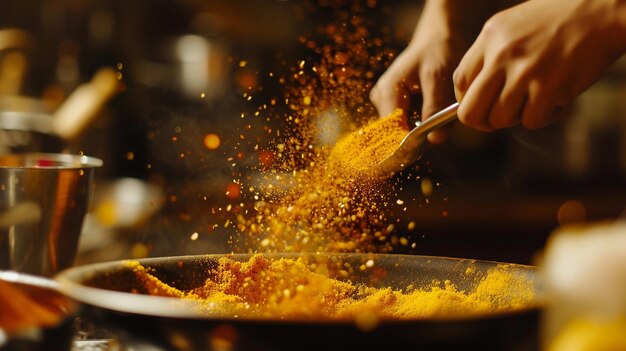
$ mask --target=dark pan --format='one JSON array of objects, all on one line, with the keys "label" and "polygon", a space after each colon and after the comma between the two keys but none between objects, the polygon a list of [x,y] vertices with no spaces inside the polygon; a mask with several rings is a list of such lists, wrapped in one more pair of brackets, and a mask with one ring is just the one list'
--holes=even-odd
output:
[{"label": "dark pan", "polygon": [[[108,327],[124,342],[131,347],[149,346],[159,350],[360,350],[380,349],[393,350],[403,348],[430,350],[467,348],[487,350],[532,350],[537,348],[537,337],[539,302],[513,312],[421,320],[382,320],[373,331],[363,331],[351,320],[276,320],[209,316],[196,312],[178,299],[137,294],[144,289],[124,260],[71,268],[56,277],[63,293],[83,304],[83,314]],[[316,254],[312,258],[339,261],[357,267],[371,259],[375,260],[376,274],[371,270],[356,275],[352,280],[373,286],[403,288],[410,284],[419,287],[428,287],[433,280],[449,280],[461,289],[471,289],[472,285],[490,269],[503,264],[494,262],[437,257],[402,255],[342,254]],[[209,268],[214,267],[223,255],[202,255],[143,259],[138,261],[144,266],[151,268],[159,279],[172,286],[185,290],[202,285],[208,276]],[[508,271],[530,282],[538,289],[536,270],[531,266],[506,264]],[[297,254],[269,254],[270,258],[296,258]],[[248,260],[251,255],[227,255],[238,260]],[[471,280],[465,272],[470,266],[473,271]],[[515,291],[506,293],[514,295]]]}]

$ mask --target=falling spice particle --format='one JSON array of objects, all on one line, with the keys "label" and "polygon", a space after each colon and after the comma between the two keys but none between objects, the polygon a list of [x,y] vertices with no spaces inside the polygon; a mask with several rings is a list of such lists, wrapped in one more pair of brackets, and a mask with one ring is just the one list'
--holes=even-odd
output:
[{"label": "falling spice particle", "polygon": [[226,189],[225,194],[226,194],[228,198],[234,199],[238,199],[240,197],[241,191],[240,185],[233,183],[229,183],[226,187]]},{"label": "falling spice particle", "polygon": [[[408,128],[404,114],[399,110],[384,118],[378,117],[367,96],[372,87],[374,72],[378,72],[395,57],[376,37],[370,38],[369,25],[363,14],[364,8],[355,1],[347,10],[338,10],[333,21],[298,39],[313,55],[290,61],[278,60],[288,69],[287,73],[274,71],[262,74],[280,85],[284,96],[273,96],[264,101],[256,93],[254,100],[259,100],[256,110],[246,114],[256,120],[279,121],[280,128],[269,123],[263,127],[264,135],[276,138],[267,142],[254,135],[241,133],[240,142],[249,144],[256,152],[259,162],[254,162],[255,180],[243,179],[237,190],[227,188],[227,196],[235,201],[231,213],[231,222],[240,235],[235,238],[237,249],[241,251],[284,252],[389,252],[396,245],[408,246],[408,240],[399,233],[391,214],[394,202],[406,211],[411,205],[408,198],[399,199],[394,187],[395,180],[373,178],[369,171],[376,162],[389,155],[406,135]],[[342,126],[332,143],[319,144],[320,136],[329,131],[319,126],[319,117],[331,114],[335,116]],[[243,91],[241,98],[250,102],[254,91]],[[251,201],[245,211],[237,204]],[[246,67],[247,61],[238,61],[239,67]],[[250,190],[240,194],[240,186]],[[282,107],[286,108],[287,112],[276,113]],[[244,157],[237,165],[243,166]]]},{"label": "falling spice particle", "polygon": [[428,197],[432,195],[433,191],[433,186],[432,181],[428,178],[424,178],[421,182],[421,191],[423,195],[423,196]]},{"label": "falling spice particle", "polygon": [[147,257],[149,253],[148,247],[145,244],[141,243],[137,243],[132,246],[131,251],[131,257],[135,259],[138,259]]},{"label": "falling spice particle", "polygon": [[407,225],[407,229],[410,231],[414,230],[416,225],[417,224],[413,221],[412,221]]},{"label": "falling spice particle", "polygon": [[220,139],[219,135],[212,133],[208,133],[210,134],[206,134],[203,140],[203,143],[205,147],[209,150],[214,150],[218,149],[221,143],[221,139]]}]

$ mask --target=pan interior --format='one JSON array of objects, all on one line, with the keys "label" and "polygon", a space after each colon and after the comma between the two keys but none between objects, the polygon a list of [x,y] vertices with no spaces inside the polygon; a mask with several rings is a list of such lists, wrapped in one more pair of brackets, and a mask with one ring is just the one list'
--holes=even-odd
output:
[{"label": "pan interior", "polygon": [[[535,268],[530,266],[484,261],[438,257],[406,255],[362,254],[267,254],[263,256],[273,260],[284,258],[301,260],[308,263],[323,262],[330,268],[327,272],[329,277],[340,280],[375,288],[391,288],[395,290],[411,289],[427,289],[433,285],[433,281],[452,283],[459,291],[472,291],[493,269],[503,269],[523,281],[528,283],[535,292],[538,288]],[[209,314],[196,311],[185,300],[151,295],[126,260],[73,268],[61,274],[59,278],[64,291],[80,301],[115,311],[164,316],[206,318],[216,318]],[[136,261],[147,269],[153,276],[169,286],[182,291],[188,291],[203,285],[207,279],[215,279],[212,275],[221,258],[227,257],[235,261],[247,262],[253,256],[246,254],[234,255],[209,255],[153,258]],[[521,292],[513,288],[498,290],[498,298],[504,301],[518,298]],[[535,309],[539,303],[534,299],[523,309]]]}]

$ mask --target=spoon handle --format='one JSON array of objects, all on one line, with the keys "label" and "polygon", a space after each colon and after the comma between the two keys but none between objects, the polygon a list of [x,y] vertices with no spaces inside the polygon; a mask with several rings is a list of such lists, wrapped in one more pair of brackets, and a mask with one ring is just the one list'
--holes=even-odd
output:
[{"label": "spoon handle", "polygon": [[416,122],[417,129],[424,133],[427,133],[436,129],[456,119],[457,117],[456,113],[459,105],[456,101],[455,103],[441,110],[422,122]]}]

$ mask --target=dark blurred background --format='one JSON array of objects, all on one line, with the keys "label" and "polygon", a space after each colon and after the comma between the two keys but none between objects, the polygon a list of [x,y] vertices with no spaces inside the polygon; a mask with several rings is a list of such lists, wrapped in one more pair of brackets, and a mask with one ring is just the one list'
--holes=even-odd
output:
[{"label": "dark blurred background", "polygon": [[[5,0],[0,15],[0,77],[11,76],[6,72],[24,72],[18,78],[2,79],[4,96],[20,95],[43,101],[51,112],[102,66],[115,68],[122,88],[81,135],[66,144],[64,149],[102,158],[106,164],[99,174],[97,187],[108,192],[95,197],[93,214],[85,226],[80,262],[118,258],[230,251],[231,230],[224,229],[223,216],[233,178],[233,149],[244,129],[248,136],[263,141],[263,122],[240,118],[241,113],[254,113],[256,106],[241,96],[249,86],[260,87],[254,98],[269,99],[282,93],[268,74],[311,54],[297,38],[333,17],[333,12],[348,8],[346,4],[331,6],[324,1],[258,0],[211,1],[186,0]],[[562,224],[618,218],[626,205],[626,63],[622,59],[601,80],[577,100],[568,119],[543,130],[531,132],[516,128],[486,135],[455,124],[445,145],[429,147],[413,178],[401,181],[398,198],[413,199],[405,212],[400,205],[395,212],[401,232],[413,220],[416,228],[408,232],[415,247],[400,248],[398,252],[475,258],[530,263],[552,230]],[[398,52],[406,45],[420,14],[421,1],[369,1],[364,14],[373,26],[371,35],[386,38],[388,47]],[[129,178],[140,181],[142,186],[119,189],[122,199],[111,197],[116,181]],[[251,145],[238,151],[254,157],[238,160],[241,166],[258,161],[258,155]],[[214,150],[203,144],[208,134],[219,136],[220,146]],[[142,213],[124,222],[117,211]],[[146,208],[128,210],[115,201]]]}]

